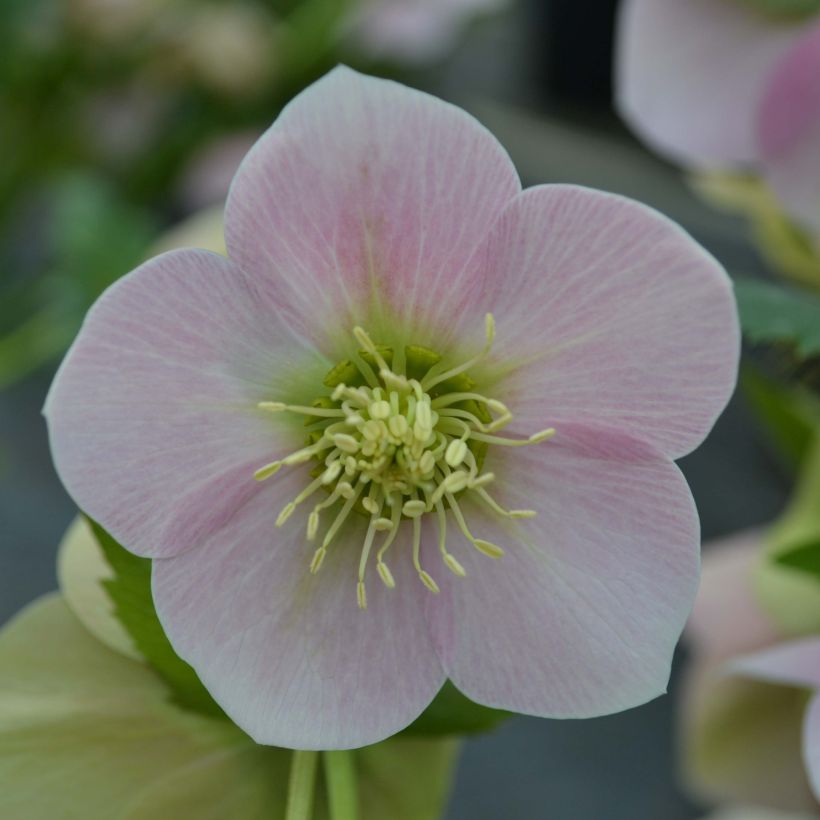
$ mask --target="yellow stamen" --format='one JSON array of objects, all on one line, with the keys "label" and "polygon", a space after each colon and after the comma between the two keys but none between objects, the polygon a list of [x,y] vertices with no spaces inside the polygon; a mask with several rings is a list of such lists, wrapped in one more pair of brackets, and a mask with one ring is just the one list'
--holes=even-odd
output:
[{"label": "yellow stamen", "polygon": [[[536,514],[533,510],[507,510],[484,487],[495,479],[494,472],[481,472],[484,449],[473,447],[470,442],[513,447],[539,443],[555,435],[551,427],[522,440],[493,435],[512,420],[512,414],[505,403],[473,391],[445,392],[433,398],[430,391],[466,372],[490,352],[495,333],[494,317],[488,313],[485,319],[486,343],[480,352],[465,362],[448,368],[433,366],[421,379],[407,376],[404,346],[392,347],[392,367],[365,330],[357,326],[352,332],[361,349],[349,357],[361,375],[352,375],[353,384],[339,383],[313,406],[275,401],[258,402],[258,409],[269,412],[288,412],[307,416],[304,427],[310,444],[256,470],[253,477],[261,481],[277,473],[281,468],[316,460],[318,470],[305,488],[277,514],[276,526],[284,526],[302,502],[325,486],[328,497],[314,505],[307,516],[306,533],[309,542],[317,537],[324,509],[340,505],[309,565],[312,574],[321,570],[330,546],[355,508],[370,516],[358,561],[356,588],[358,607],[367,609],[366,577],[368,564],[375,550],[376,571],[382,583],[391,590],[397,583],[384,557],[396,540],[404,518],[412,529],[411,560],[422,584],[433,593],[440,591],[437,583],[420,562],[422,516],[434,510],[438,520],[438,547],[444,567],[460,578],[468,574],[460,561],[447,550],[447,506],[451,509],[458,528],[477,551],[497,559],[505,553],[501,547],[471,534],[456,496],[473,491],[494,514],[507,518],[529,518]],[[380,547],[374,550],[376,533],[386,533]],[[411,373],[419,364],[417,355],[411,364]],[[470,402],[482,409],[471,412]]]}]

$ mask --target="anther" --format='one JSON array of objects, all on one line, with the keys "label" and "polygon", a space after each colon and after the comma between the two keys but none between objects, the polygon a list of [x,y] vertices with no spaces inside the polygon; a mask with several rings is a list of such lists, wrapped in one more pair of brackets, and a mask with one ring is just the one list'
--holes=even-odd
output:
[{"label": "anther", "polygon": [[466,577],[466,571],[453,555],[449,553],[444,553],[443,560],[447,567],[456,575],[460,577]]},{"label": "anther", "polygon": [[440,591],[439,587],[430,575],[426,571],[422,570],[418,573],[420,579],[427,589],[434,593],[439,593]]},{"label": "anther", "polygon": [[314,510],[308,515],[307,530],[307,539],[310,541],[314,540],[317,533],[320,520],[319,513]]},{"label": "anther", "polygon": [[395,581],[391,572],[386,564],[381,561],[377,561],[377,571],[385,586],[391,589],[395,588]]},{"label": "anther", "polygon": [[359,452],[359,442],[351,435],[343,433],[336,433],[332,438],[334,445],[344,452],[352,454]]},{"label": "anther", "polygon": [[361,610],[367,610],[367,601],[365,587],[364,582],[360,581],[357,584],[357,599],[358,605]]},{"label": "anther", "polygon": [[445,455],[445,461],[452,467],[457,467],[464,461],[468,448],[466,442],[461,439],[453,439],[448,446]]},{"label": "anther", "polygon": [[391,390],[397,391],[402,393],[407,392],[410,388],[408,380],[403,376],[395,373],[390,370],[385,368],[380,371],[379,375],[387,388]]},{"label": "anther", "polygon": [[402,508],[402,512],[409,518],[415,518],[422,515],[426,510],[426,502],[417,499],[405,502]]},{"label": "anther", "polygon": [[497,559],[502,557],[505,554],[503,549],[493,543],[480,539],[473,539],[472,543],[478,550],[489,557]]},{"label": "anther", "polygon": [[391,416],[387,422],[388,429],[393,436],[398,439],[402,439],[408,430],[408,425],[407,420],[404,415],[399,415],[397,416]]},{"label": "anther", "polygon": [[332,462],[322,474],[321,478],[322,484],[326,485],[330,484],[337,479],[342,470],[342,464],[340,459]]},{"label": "anther", "polygon": [[289,518],[296,509],[296,504],[293,502],[289,502],[282,510],[279,514],[276,520],[276,526],[281,527]]},{"label": "anther", "polygon": [[283,461],[274,461],[256,470],[253,475],[255,480],[262,481],[272,476],[280,470],[283,465]]},{"label": "anther", "polygon": [[310,564],[310,572],[314,574],[318,573],[324,561],[326,551],[325,547],[321,547],[315,551]]},{"label": "anther", "polygon": [[385,419],[389,417],[391,412],[390,402],[383,400],[371,403],[368,409],[369,414],[372,419]]}]

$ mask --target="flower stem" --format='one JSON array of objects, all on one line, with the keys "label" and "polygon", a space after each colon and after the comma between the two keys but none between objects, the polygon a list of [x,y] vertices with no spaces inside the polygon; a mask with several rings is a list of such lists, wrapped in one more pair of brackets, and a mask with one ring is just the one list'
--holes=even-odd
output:
[{"label": "flower stem", "polygon": [[316,773],[318,759],[318,752],[312,751],[293,751],[289,778],[287,804],[284,820],[312,820]]},{"label": "flower stem", "polygon": [[333,751],[324,753],[324,767],[330,820],[358,820],[359,816],[356,775],[352,751]]}]

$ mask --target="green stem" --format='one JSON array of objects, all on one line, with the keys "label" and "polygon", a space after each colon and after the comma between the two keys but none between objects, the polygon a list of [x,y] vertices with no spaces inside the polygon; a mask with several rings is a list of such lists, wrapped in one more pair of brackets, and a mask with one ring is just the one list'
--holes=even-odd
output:
[{"label": "green stem", "polygon": [[312,751],[293,751],[288,788],[288,794],[285,820],[312,820],[313,808],[318,752]]},{"label": "green stem", "polygon": [[358,820],[359,814],[356,776],[353,753],[349,751],[324,752],[324,765],[330,820]]}]

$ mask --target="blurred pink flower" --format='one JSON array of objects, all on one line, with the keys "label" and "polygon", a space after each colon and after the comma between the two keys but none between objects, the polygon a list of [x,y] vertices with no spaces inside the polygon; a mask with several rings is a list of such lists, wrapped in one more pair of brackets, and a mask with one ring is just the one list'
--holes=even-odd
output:
[{"label": "blurred pink flower", "polygon": [[655,149],[677,161],[705,168],[756,170],[768,180],[792,217],[809,229],[820,230],[820,7],[806,15],[771,17],[740,0],[625,0],[620,16],[617,70],[617,98],[620,111],[636,132]]},{"label": "blurred pink flower", "polygon": [[176,192],[178,198],[187,213],[217,204],[224,204],[232,180],[241,161],[259,137],[259,132],[255,129],[247,129],[219,137],[207,143],[194,154],[183,171]]},{"label": "blurred pink flower", "polygon": [[812,637],[788,642],[758,653],[741,658],[733,663],[734,671],[770,682],[811,690],[813,694],[804,716],[802,751],[805,764],[815,796],[820,800],[820,638]]},{"label": "blurred pink flower", "polygon": [[681,715],[682,762],[688,787],[710,800],[752,803],[784,810],[817,812],[817,804],[810,793],[800,758],[800,723],[805,701],[799,691],[749,679],[739,674],[734,658],[783,640],[783,634],[756,600],[754,575],[763,556],[762,532],[744,532],[705,546],[701,586],[685,635],[692,652],[685,683]]},{"label": "blurred pink flower", "polygon": [[352,34],[360,48],[377,58],[409,63],[425,63],[441,58],[453,45],[467,23],[476,16],[497,11],[507,5],[510,0],[361,0],[349,23]]},{"label": "blurred pink flower", "polygon": [[[477,702],[541,716],[584,717],[632,707],[665,691],[672,652],[694,598],[698,574],[698,521],[689,490],[673,460],[700,444],[733,390],[740,344],[731,284],[720,266],[678,227],[651,209],[619,197],[572,186],[539,186],[522,193],[514,167],[495,138],[467,114],[428,95],[340,68],[298,95],[243,161],[231,188],[225,216],[228,259],[205,251],[173,251],[149,262],[110,288],[94,307],[55,379],[45,408],[57,470],[76,501],[129,549],[152,558],[155,605],[170,640],[233,719],[259,742],[302,748],[352,747],[377,741],[403,728],[424,710],[447,677]],[[320,497],[305,519],[299,504]]]}]

